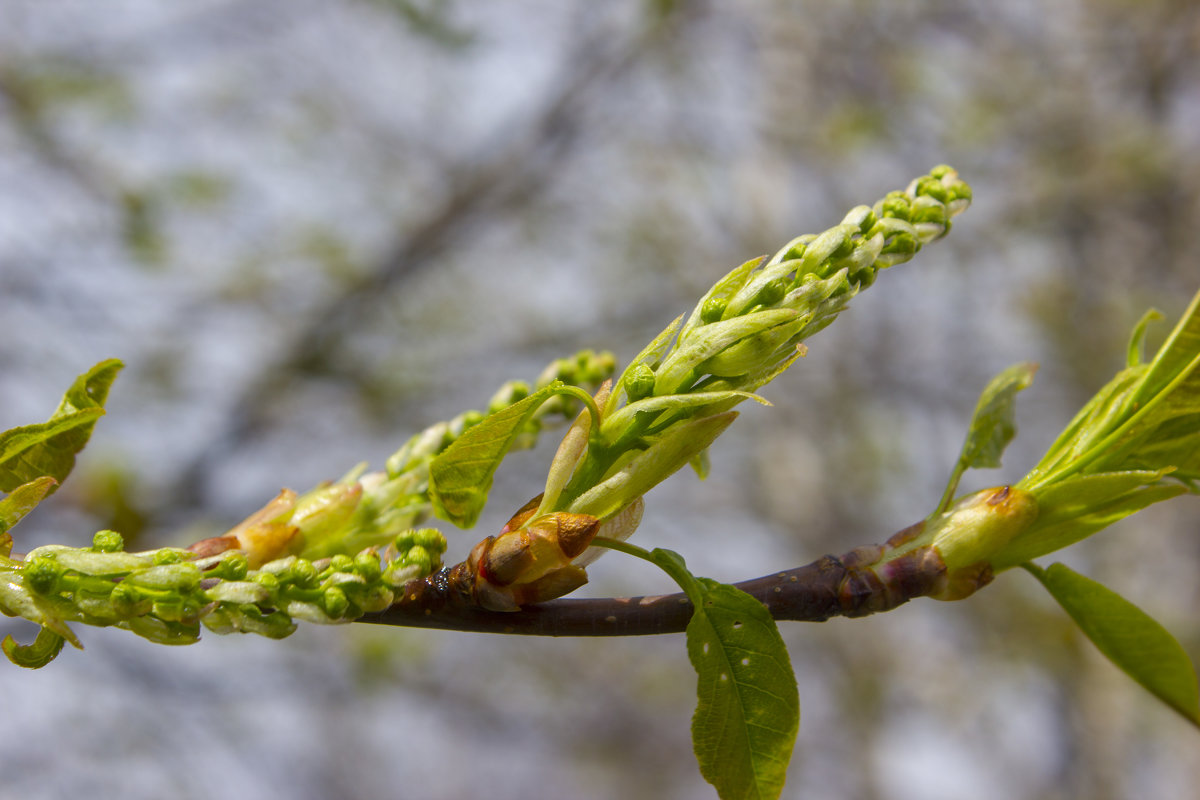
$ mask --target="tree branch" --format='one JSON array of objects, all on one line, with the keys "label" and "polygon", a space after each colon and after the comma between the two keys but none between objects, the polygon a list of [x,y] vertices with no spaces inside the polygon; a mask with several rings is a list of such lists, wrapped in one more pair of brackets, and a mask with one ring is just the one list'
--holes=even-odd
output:
[{"label": "tree branch", "polygon": [[[684,632],[694,610],[685,593],[621,598],[561,599],[525,607],[515,612],[491,612],[473,605],[462,585],[456,585],[456,567],[450,567],[422,581],[410,582],[394,605],[384,611],[360,617],[359,622],[457,631],[542,636],[634,636]],[[913,598],[935,593],[945,584],[946,568],[932,547],[919,547],[886,562],[887,570],[877,570],[884,548],[878,545],[854,549],[840,557],[827,555],[809,564],[734,584],[737,588],[760,600],[777,620],[821,622],[836,616],[857,617],[894,609]]]}]

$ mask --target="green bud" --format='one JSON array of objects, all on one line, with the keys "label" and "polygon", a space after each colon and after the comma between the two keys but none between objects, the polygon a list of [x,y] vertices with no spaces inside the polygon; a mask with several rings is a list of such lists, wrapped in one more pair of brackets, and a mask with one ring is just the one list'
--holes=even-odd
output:
[{"label": "green bud", "polygon": [[770,307],[777,305],[787,293],[790,283],[786,278],[781,277],[770,281],[765,284],[760,288],[752,302],[754,304]]},{"label": "green bud", "polygon": [[447,547],[446,539],[443,533],[436,528],[423,528],[416,531],[414,535],[412,544],[419,546],[425,549],[435,556],[439,556],[444,553]]},{"label": "green bud", "polygon": [[771,263],[778,263],[802,258],[805,254],[809,243],[816,238],[816,234],[803,234],[790,242],[774,257],[771,259]]},{"label": "green bud", "polygon": [[322,604],[327,615],[334,619],[339,619],[343,617],[349,609],[350,605],[349,601],[344,592],[341,588],[335,586],[326,589],[322,596]]},{"label": "green bud", "polygon": [[354,562],[353,558],[345,554],[337,554],[332,557],[330,563],[330,569],[334,572],[349,573],[354,572]]},{"label": "green bud", "polygon": [[402,563],[419,568],[422,575],[430,574],[433,570],[434,558],[424,547],[418,546],[414,546],[404,553],[401,559]]},{"label": "green bud", "polygon": [[152,558],[155,565],[167,565],[179,563],[192,555],[189,553],[171,548],[163,548],[154,552]]},{"label": "green bud", "polygon": [[355,571],[368,582],[372,582],[378,580],[382,571],[378,555],[373,551],[368,549],[358,553],[354,558]]},{"label": "green bud", "polygon": [[722,297],[710,297],[701,305],[700,319],[703,324],[707,324],[721,320],[725,311],[727,306],[728,298]]},{"label": "green bud", "polygon": [[764,329],[752,335],[743,338],[701,364],[697,371],[721,377],[731,377],[756,372],[779,358],[781,348],[785,348],[790,339],[808,322],[805,317],[791,319]]},{"label": "green bud", "polygon": [[310,560],[298,558],[280,578],[285,579],[297,587],[304,589],[315,588],[319,583],[319,572]]},{"label": "green bud", "polygon": [[915,193],[917,197],[929,197],[943,203],[949,199],[949,193],[946,186],[942,183],[940,179],[930,176],[918,180]]},{"label": "green bud", "polygon": [[637,365],[626,374],[624,381],[624,386],[628,400],[634,402],[651,395],[654,389],[655,377],[654,369],[644,363]]},{"label": "green bud", "polygon": [[243,552],[232,550],[226,553],[222,559],[208,574],[226,580],[239,581],[245,578],[248,572],[248,558]]},{"label": "green bud", "polygon": [[911,222],[915,225],[921,223],[935,223],[943,226],[947,220],[947,214],[945,204],[927,195],[916,198],[912,206]]},{"label": "green bud", "polygon": [[948,176],[956,176],[957,172],[951,165],[941,164],[930,170],[930,176],[936,179],[941,180]]},{"label": "green bud", "polygon": [[280,586],[279,578],[274,574],[258,571],[251,578],[252,581],[262,586],[271,592],[277,591]]},{"label": "green bud", "polygon": [[907,233],[901,233],[891,236],[881,250],[881,255],[901,255],[910,256],[916,253],[920,248],[920,241],[915,233],[911,234]]},{"label": "green bud", "polygon": [[893,218],[908,221],[911,202],[908,196],[901,192],[889,192],[880,203],[880,209],[876,212],[876,216],[884,218]]},{"label": "green bud", "polygon": [[103,530],[94,534],[92,548],[96,552],[110,553],[122,551],[124,547],[124,540],[120,533],[110,530]]},{"label": "green bud", "polygon": [[119,616],[126,619],[149,613],[152,607],[152,601],[137,586],[124,582],[119,582],[113,589],[110,595],[110,600],[115,613]]},{"label": "green bud", "polygon": [[470,410],[461,414],[462,420],[462,428],[464,431],[476,425],[486,417],[482,412],[475,410]]},{"label": "green bud", "polygon": [[394,545],[397,551],[401,553],[405,552],[416,543],[417,530],[412,528],[408,528],[397,534],[394,540]]},{"label": "green bud", "polygon": [[22,571],[26,585],[35,593],[45,595],[53,593],[56,589],[63,570],[62,566],[49,557],[36,557],[27,561]]}]

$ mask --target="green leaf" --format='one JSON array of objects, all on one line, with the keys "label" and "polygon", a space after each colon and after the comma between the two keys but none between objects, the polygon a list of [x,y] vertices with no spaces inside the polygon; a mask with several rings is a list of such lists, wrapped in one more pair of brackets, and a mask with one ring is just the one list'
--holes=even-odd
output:
[{"label": "green leaf", "polygon": [[1044,570],[1031,564],[1025,566],[1045,587],[1101,652],[1118,667],[1191,723],[1200,727],[1200,693],[1195,670],[1188,656],[1176,639],[1154,619],[1115,592],[1059,563],[1055,563]]},{"label": "green leaf", "polygon": [[490,415],[466,430],[429,464],[429,493],[435,514],[461,528],[468,528],[475,524],[486,503],[496,470],[540,405],[552,396],[565,393],[575,396],[582,391],[555,381],[536,392]]},{"label": "green leaf", "polygon": [[76,454],[87,444],[97,419],[104,414],[104,404],[114,379],[123,365],[119,360],[111,359],[99,363],[75,380],[62,399],[57,409],[47,422],[15,428],[0,434],[0,490],[9,492],[40,477],[48,476],[61,483],[74,467]]},{"label": "green leaf", "polygon": [[764,406],[771,406],[770,402],[760,396],[748,392],[736,390],[722,390],[720,391],[695,391],[691,393],[653,396],[642,399],[621,408],[605,418],[602,427],[602,435],[611,440],[618,439],[623,431],[633,424],[638,414],[658,414],[663,412],[690,411],[705,406],[730,403],[722,411],[748,398]]},{"label": "green leaf", "polygon": [[798,692],[786,647],[769,612],[760,601],[734,587],[702,578],[703,595],[686,633],[689,658],[698,674],[698,703],[692,724],[693,745],[704,778],[716,787],[720,798],[775,798],[780,795],[799,726]]},{"label": "green leaf", "polygon": [[[1120,372],[1076,417],[1035,469],[1021,483],[1032,490],[1065,477],[1090,473],[1172,469],[1174,477],[1186,480],[1200,479],[1200,292],[1150,364],[1137,364]],[[1147,317],[1135,331],[1131,353],[1137,349]]]},{"label": "green leaf", "polygon": [[566,510],[574,513],[589,514],[603,519],[617,512],[667,478],[708,447],[737,417],[737,411],[728,411],[723,413],[679,423],[670,428],[646,450],[638,454],[614,473],[576,498]]},{"label": "green leaf", "polygon": [[26,645],[19,645],[11,635],[6,636],[0,644],[0,648],[13,664],[24,668],[37,669],[43,667],[52,661],[61,651],[65,641],[63,637],[43,626],[39,631],[33,643]]},{"label": "green leaf", "polygon": [[37,505],[58,483],[53,477],[43,476],[23,484],[13,489],[9,495],[0,501],[0,534],[6,534]]},{"label": "green leaf", "polygon": [[1033,525],[1019,534],[990,560],[996,571],[1014,567],[1082,540],[1122,519],[1155,503],[1170,499],[1186,492],[1187,488],[1179,484],[1162,481],[1163,472],[1130,471],[1079,476],[1058,481],[1036,492],[1038,516]]},{"label": "green leaf", "polygon": [[962,450],[953,471],[937,511],[945,511],[952,503],[961,476],[968,468],[995,468],[1001,466],[1001,454],[1015,436],[1016,428],[1014,419],[1016,393],[1030,386],[1038,365],[1030,363],[1021,363],[1009,367],[994,377],[983,391],[976,406]]},{"label": "green leaf", "polygon": [[655,549],[649,559],[663,569],[680,585],[694,605],[694,612],[686,633],[689,658],[698,675],[698,703],[692,724],[693,745],[702,774],[723,799],[763,800],[780,797],[799,725],[800,710],[797,686],[785,644],[770,613],[759,600],[733,586],[691,575],[682,557],[671,551]]}]

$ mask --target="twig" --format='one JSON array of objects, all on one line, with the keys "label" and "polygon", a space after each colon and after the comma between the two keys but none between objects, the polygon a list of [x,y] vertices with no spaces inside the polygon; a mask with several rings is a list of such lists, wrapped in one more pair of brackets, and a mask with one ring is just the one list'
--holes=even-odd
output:
[{"label": "twig", "polygon": [[[490,612],[471,605],[454,584],[455,568],[447,568],[426,580],[409,583],[396,603],[385,611],[360,617],[359,622],[457,631],[542,636],[633,636],[684,632],[694,609],[684,593],[637,597],[585,599],[561,599],[522,608],[515,612]],[[856,617],[891,610],[913,598],[935,593],[945,580],[945,566],[930,547],[917,548],[890,562],[886,577],[881,577],[873,567],[881,551],[879,547],[857,548],[840,557],[827,555],[809,564],[734,584],[738,588],[762,601],[776,620],[821,622],[836,616]]]}]

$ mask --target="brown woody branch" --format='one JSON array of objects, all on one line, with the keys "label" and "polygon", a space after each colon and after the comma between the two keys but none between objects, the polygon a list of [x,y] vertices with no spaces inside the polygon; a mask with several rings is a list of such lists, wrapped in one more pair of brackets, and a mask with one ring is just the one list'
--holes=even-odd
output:
[{"label": "brown woody branch", "polygon": [[[479,609],[447,583],[452,570],[444,570],[427,580],[410,582],[395,604],[385,611],[363,616],[359,622],[470,632],[548,636],[632,636],[684,632],[694,607],[684,593],[638,597],[587,599],[560,599],[521,608],[515,612],[495,612]],[[892,609],[915,597],[936,593],[945,583],[945,566],[932,547],[920,547],[888,562],[882,578],[877,570],[884,548],[875,546],[854,549],[841,557],[827,555],[810,564],[734,584],[738,588],[760,600],[777,620],[824,621],[835,616],[857,617]]]}]

